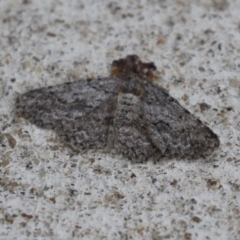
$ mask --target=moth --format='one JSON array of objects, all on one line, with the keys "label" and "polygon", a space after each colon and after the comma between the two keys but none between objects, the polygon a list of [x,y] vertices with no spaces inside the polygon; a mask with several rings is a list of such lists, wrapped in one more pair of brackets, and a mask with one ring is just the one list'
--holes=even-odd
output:
[{"label": "moth", "polygon": [[210,154],[218,147],[220,143],[217,135],[194,116],[190,112],[180,105],[178,101],[169,95],[165,89],[154,83],[156,76],[156,67],[153,62],[145,63],[140,60],[138,56],[129,54],[126,58],[113,61],[111,67],[111,72],[110,77],[94,79],[79,80],[54,86],[46,87],[30,91],[18,97],[16,101],[16,111],[19,116],[42,128],[55,130],[61,140],[79,152],[92,149],[114,149],[119,153],[138,162],[143,162],[150,158],[157,161],[164,157],[171,158],[194,158]]}]

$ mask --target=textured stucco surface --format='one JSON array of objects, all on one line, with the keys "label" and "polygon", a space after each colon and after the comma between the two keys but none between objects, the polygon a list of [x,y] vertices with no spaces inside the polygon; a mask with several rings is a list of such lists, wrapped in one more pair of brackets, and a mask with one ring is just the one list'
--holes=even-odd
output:
[{"label": "textured stucco surface", "polygon": [[[190,0],[166,1],[107,1],[7,0],[0,0],[0,207],[0,239],[240,239],[240,175],[239,171],[240,157],[240,21],[240,1],[215,0],[195,1]],[[208,125],[220,137],[221,147],[211,156],[204,159],[184,159],[180,161],[165,159],[158,163],[134,164],[121,156],[96,152],[85,154],[76,154],[59,142],[54,132],[41,129],[14,115],[14,102],[17,95],[32,89],[88,77],[108,76],[110,62],[128,54],[138,54],[141,59],[154,62],[160,71],[158,83],[162,86],[185,107]]]}]

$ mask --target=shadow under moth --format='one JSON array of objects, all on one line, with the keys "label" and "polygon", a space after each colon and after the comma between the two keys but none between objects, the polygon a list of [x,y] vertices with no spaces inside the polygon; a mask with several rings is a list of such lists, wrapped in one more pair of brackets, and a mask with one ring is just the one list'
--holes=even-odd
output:
[{"label": "shadow under moth", "polygon": [[94,79],[79,80],[54,86],[46,87],[30,91],[18,97],[16,103],[16,111],[19,117],[23,117],[39,127],[56,131],[61,140],[69,145],[75,150],[80,151],[94,149],[114,149],[119,153],[137,162],[142,162],[150,158],[156,161],[164,157],[171,158],[183,158],[187,157],[194,158],[212,153],[220,144],[218,136],[187,110],[180,105],[178,101],[169,95],[166,90],[154,83],[156,68],[153,62],[147,63],[141,62],[138,56],[129,54],[126,58],[113,61],[111,67],[111,73],[110,77]]}]

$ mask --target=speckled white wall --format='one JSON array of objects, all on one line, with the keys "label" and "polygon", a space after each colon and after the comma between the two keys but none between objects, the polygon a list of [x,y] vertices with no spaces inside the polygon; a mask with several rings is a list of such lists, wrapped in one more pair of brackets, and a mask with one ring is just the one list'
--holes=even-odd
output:
[{"label": "speckled white wall", "polygon": [[[185,0],[173,1],[74,1],[0,0],[0,190],[0,239],[239,239],[240,231],[239,209],[240,195],[239,158],[240,150],[240,110],[239,106],[240,88],[239,72],[240,68],[239,46],[240,34],[240,1],[215,0],[211,1],[190,1]],[[88,77],[108,76],[110,62],[128,54],[137,54],[144,60],[154,61],[160,72],[159,84],[165,88],[188,109],[206,123],[220,138],[221,146],[213,155],[205,159],[192,160],[186,159],[180,161],[166,159],[154,165],[151,161],[144,164],[134,164],[121,156],[97,152],[81,154],[76,154],[60,143],[54,132],[40,129],[23,119],[14,117],[14,102],[17,95],[36,88]]]}]

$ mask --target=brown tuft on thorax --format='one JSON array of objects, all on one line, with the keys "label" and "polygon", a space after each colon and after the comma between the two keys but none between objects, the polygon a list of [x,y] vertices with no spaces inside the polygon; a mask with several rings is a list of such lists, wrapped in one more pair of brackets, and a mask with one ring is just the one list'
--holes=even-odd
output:
[{"label": "brown tuft on thorax", "polygon": [[111,65],[111,76],[114,77],[122,78],[129,75],[136,75],[145,80],[152,82],[156,80],[157,78],[157,69],[154,63],[152,62],[147,63],[141,62],[138,56],[136,55],[128,55],[127,57],[122,59],[114,60]]}]

